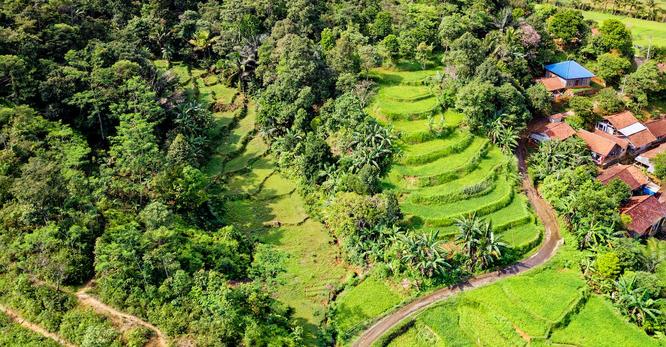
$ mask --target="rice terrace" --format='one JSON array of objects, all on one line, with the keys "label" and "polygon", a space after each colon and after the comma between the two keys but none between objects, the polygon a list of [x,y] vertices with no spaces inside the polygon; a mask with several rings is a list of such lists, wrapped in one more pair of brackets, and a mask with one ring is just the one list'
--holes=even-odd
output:
[{"label": "rice terrace", "polygon": [[310,347],[553,346],[565,347],[666,346],[666,47],[665,0],[525,0],[409,0],[272,0],[141,1],[13,0],[0,6],[0,346],[133,347]]}]

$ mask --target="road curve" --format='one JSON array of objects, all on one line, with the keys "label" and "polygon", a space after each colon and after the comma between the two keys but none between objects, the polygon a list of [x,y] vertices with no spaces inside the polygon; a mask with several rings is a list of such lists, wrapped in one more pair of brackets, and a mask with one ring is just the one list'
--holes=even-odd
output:
[{"label": "road curve", "polygon": [[7,307],[0,305],[0,312],[4,313],[8,317],[15,323],[40,335],[53,340],[59,344],[66,347],[76,347],[67,341],[57,334],[48,331],[41,326],[30,322],[21,317],[17,312]]},{"label": "road curve", "polygon": [[519,163],[519,169],[522,176],[522,187],[538,217],[545,228],[544,240],[539,250],[528,258],[500,270],[473,277],[456,285],[440,289],[432,293],[416,299],[390,314],[382,318],[367,329],[360,336],[352,345],[356,347],[368,347],[389,330],[407,318],[424,309],[457,293],[483,286],[514,275],[521,273],[544,263],[552,257],[561,243],[561,237],[558,222],[554,210],[538,193],[527,174],[527,168],[525,160],[526,152],[526,141],[522,140],[517,150],[517,155]]}]

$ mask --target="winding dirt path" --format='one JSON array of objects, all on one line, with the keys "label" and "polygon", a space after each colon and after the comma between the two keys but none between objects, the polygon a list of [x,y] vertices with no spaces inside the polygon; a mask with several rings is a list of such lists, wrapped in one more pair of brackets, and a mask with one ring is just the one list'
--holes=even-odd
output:
[{"label": "winding dirt path", "polygon": [[83,287],[76,292],[75,295],[80,304],[91,308],[98,313],[108,317],[115,323],[122,327],[142,326],[150,330],[155,334],[146,346],[164,347],[168,346],[166,335],[154,325],[145,321],[138,317],[120,311],[102,302],[98,299],[87,292],[92,288],[94,282],[90,281]]},{"label": "winding dirt path", "polygon": [[466,281],[453,286],[440,289],[432,293],[417,299],[407,304],[396,311],[382,318],[363,332],[352,346],[359,347],[368,347],[389,330],[407,318],[424,309],[457,293],[484,286],[500,280],[526,271],[544,263],[552,257],[562,241],[559,231],[559,227],[555,213],[552,208],[539,194],[527,175],[526,156],[526,140],[522,140],[517,150],[517,155],[519,163],[519,169],[522,176],[522,187],[538,217],[545,228],[544,240],[539,250],[528,258],[500,270],[473,277]]},{"label": "winding dirt path", "polygon": [[0,305],[0,311],[6,315],[14,322],[19,325],[36,333],[55,341],[61,345],[68,347],[74,347],[76,346],[68,342],[55,333],[52,333],[40,326],[24,319],[18,313],[13,310],[2,305]]}]

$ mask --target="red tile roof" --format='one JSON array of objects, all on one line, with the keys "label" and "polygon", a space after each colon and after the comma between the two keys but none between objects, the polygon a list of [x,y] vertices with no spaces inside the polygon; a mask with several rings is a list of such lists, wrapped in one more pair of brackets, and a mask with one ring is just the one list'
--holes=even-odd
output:
[{"label": "red tile roof", "polygon": [[627,226],[630,231],[642,236],[648,234],[652,225],[653,225],[666,216],[666,207],[653,196],[645,195],[647,196],[637,196],[631,197],[628,203],[621,209],[621,213],[624,214],[629,215],[632,219],[631,223]]},{"label": "red tile roof", "polygon": [[619,179],[626,183],[630,188],[631,190],[635,190],[648,183],[649,183],[649,178],[638,167],[631,165],[625,165],[619,164],[610,167],[602,171],[601,174],[596,178],[605,184],[606,184],[615,179]]},{"label": "red tile roof", "polygon": [[576,134],[575,130],[567,123],[547,123],[537,131],[543,133],[550,138],[555,139],[564,140]]},{"label": "red tile roof", "polygon": [[596,133],[592,133],[588,131],[584,130],[579,130],[577,133],[578,136],[585,141],[588,147],[594,152],[605,157],[610,153],[617,144],[617,143],[600,135]]},{"label": "red tile roof", "polygon": [[626,111],[604,117],[603,118],[613,125],[617,130],[619,130],[626,127],[639,122],[635,117],[631,111]]},{"label": "red tile roof", "polygon": [[644,130],[639,132],[628,136],[629,141],[637,148],[643,147],[648,145],[658,140],[651,132],[648,128]]},{"label": "red tile roof", "polygon": [[616,136],[611,135],[601,130],[595,128],[594,133],[595,134],[605,138],[615,143],[623,149],[627,149],[629,145],[629,141]]},{"label": "red tile roof", "polygon": [[543,84],[548,91],[554,91],[562,89],[565,89],[565,86],[563,82],[557,77],[552,77],[548,78],[543,78],[536,80],[539,82]]},{"label": "red tile roof", "polygon": [[655,148],[640,154],[641,157],[644,157],[648,159],[653,159],[658,155],[662,153],[666,152],[666,143],[664,143]]},{"label": "red tile roof", "polygon": [[645,125],[652,133],[654,135],[657,137],[662,137],[666,136],[666,118],[661,118],[663,119],[652,120],[648,122],[645,123]]}]

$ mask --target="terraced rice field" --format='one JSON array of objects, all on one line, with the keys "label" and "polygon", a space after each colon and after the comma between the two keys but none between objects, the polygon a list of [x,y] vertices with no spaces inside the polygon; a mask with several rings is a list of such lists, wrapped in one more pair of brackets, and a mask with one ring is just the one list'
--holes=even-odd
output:
[{"label": "terraced rice field", "polygon": [[454,224],[456,219],[472,213],[488,218],[492,221],[496,231],[504,234],[504,241],[515,247],[534,245],[539,239],[542,232],[526,203],[524,196],[517,192],[512,163],[514,159],[505,155],[485,138],[470,133],[462,124],[463,116],[453,111],[442,111],[426,82],[438,70],[400,71],[378,69],[373,72],[373,76],[380,86],[373,101],[368,107],[368,112],[384,123],[390,124],[404,142],[403,155],[389,173],[384,183],[386,187],[400,193],[402,209],[416,230],[425,230],[439,229],[444,237],[450,238],[456,232]]},{"label": "terraced rice field", "polygon": [[[286,272],[280,275],[276,295],[279,300],[294,308],[297,321],[304,329],[304,342],[308,345],[322,345],[320,327],[333,290],[346,278],[347,271],[339,262],[338,248],[332,247],[330,237],[321,224],[309,218],[304,208],[305,203],[297,193],[295,182],[279,174],[270,156],[269,147],[257,134],[255,126],[256,119],[255,104],[249,100],[246,109],[242,106],[242,100],[234,90],[218,84],[209,84],[212,79],[207,76],[206,85],[200,83],[201,79],[194,79],[199,86],[200,98],[208,103],[221,102],[225,104],[238,103],[228,111],[215,113],[215,132],[216,148],[206,168],[207,174],[220,178],[225,188],[224,220],[262,242],[272,246],[286,254]],[[182,77],[181,80],[191,83],[189,78]],[[184,68],[180,73],[187,73]]]},{"label": "terraced rice field", "polygon": [[578,270],[560,266],[566,262],[554,262],[544,267],[476,290],[462,293],[434,307],[425,310],[405,325],[402,331],[386,342],[390,346],[589,346],[658,346],[660,342],[651,338],[632,323],[627,322],[607,299],[589,293],[584,280]]}]

